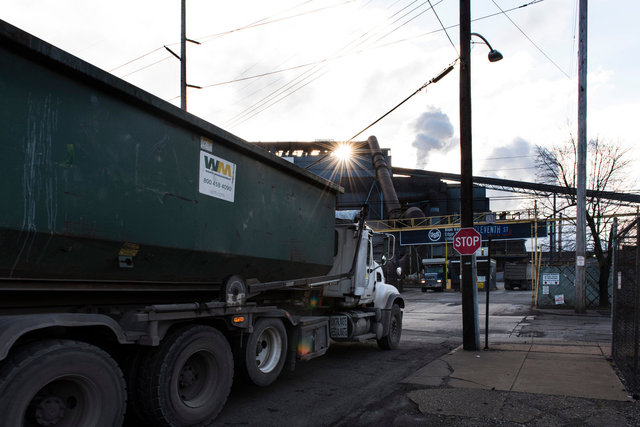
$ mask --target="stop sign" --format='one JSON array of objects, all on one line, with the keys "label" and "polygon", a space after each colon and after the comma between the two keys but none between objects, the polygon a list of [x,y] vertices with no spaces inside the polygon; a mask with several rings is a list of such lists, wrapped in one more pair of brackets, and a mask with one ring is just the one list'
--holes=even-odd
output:
[{"label": "stop sign", "polygon": [[473,228],[462,228],[454,235],[453,245],[455,250],[461,255],[471,255],[475,253],[481,246],[481,235]]}]

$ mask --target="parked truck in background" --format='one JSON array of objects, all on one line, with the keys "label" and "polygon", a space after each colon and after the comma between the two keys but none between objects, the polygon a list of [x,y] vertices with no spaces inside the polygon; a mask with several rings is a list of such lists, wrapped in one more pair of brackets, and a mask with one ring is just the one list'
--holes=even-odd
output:
[{"label": "parked truck in background", "polygon": [[285,367],[325,354],[331,341],[376,341],[382,349],[395,349],[401,337],[403,300],[394,287],[386,284],[380,267],[393,253],[393,236],[382,236],[387,249],[377,263],[373,254],[374,232],[364,225],[365,213],[336,215],[336,195],[343,189],[289,163],[96,68],[0,20],[0,164],[3,207],[0,211],[0,412],[4,426],[118,426],[127,412],[156,427],[209,424],[224,406],[234,378],[241,377],[261,387],[273,383]]},{"label": "parked truck in background", "polygon": [[423,268],[421,281],[420,282],[421,291],[425,292],[430,289],[441,292],[445,289],[447,280],[447,270],[448,270],[446,258],[433,258],[429,259],[422,259]]},{"label": "parked truck in background", "polygon": [[531,264],[526,261],[522,262],[505,262],[504,269],[504,284],[505,290],[512,290],[515,288],[522,290],[531,290]]}]

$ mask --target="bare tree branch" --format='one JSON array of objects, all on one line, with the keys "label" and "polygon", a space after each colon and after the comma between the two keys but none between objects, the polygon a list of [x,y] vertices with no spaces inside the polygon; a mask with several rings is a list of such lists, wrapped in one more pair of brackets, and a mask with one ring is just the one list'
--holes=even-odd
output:
[{"label": "bare tree branch", "polygon": [[[620,192],[633,188],[634,182],[630,182],[628,178],[633,159],[630,155],[630,149],[613,142],[596,138],[589,141],[587,149],[587,156],[589,160],[587,183],[588,189],[596,191],[613,191]],[[612,215],[619,212],[629,212],[629,205],[624,203],[592,196],[587,199],[586,219],[590,234],[590,246],[600,265],[600,297],[601,303],[608,301],[607,282],[611,265],[611,238],[607,238],[605,233],[610,233],[613,220]],[[577,176],[577,146],[572,134],[566,143],[547,147],[536,146],[537,157],[535,161],[537,181],[542,183],[562,186],[575,189]],[[556,200],[560,202],[555,208],[554,214],[561,212],[575,212],[576,195],[557,195]],[[539,203],[548,212],[554,209],[548,197],[539,199]]]}]

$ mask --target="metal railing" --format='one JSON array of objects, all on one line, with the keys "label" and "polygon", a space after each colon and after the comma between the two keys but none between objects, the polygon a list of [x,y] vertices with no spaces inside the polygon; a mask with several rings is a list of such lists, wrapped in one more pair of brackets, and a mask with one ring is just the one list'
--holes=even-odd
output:
[{"label": "metal railing", "polygon": [[[460,214],[453,214],[455,215],[434,216],[419,218],[404,218],[380,220],[367,220],[367,225],[377,232],[390,232],[416,230],[424,230],[460,227]],[[531,212],[503,213],[493,224],[506,224],[529,223],[535,219],[535,213]],[[486,220],[487,215],[492,213],[474,213],[474,225],[481,225],[488,224]],[[538,218],[537,221],[543,222],[543,218]]]}]

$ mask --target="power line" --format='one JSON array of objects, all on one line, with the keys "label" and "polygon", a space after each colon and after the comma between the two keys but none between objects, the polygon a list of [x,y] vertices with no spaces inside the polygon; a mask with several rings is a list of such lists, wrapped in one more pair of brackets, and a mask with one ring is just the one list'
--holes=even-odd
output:
[{"label": "power line", "polygon": [[373,126],[386,117],[410,99],[429,85],[437,82],[443,78],[447,74],[452,71],[458,59],[457,59],[437,75],[430,80],[424,84],[398,104],[384,114],[372,123],[346,141],[349,142],[353,140],[358,136]]},{"label": "power line", "polygon": [[[346,57],[360,54],[368,51],[371,49],[378,49],[434,34],[443,31],[457,27],[459,25],[455,24],[447,27],[406,38],[379,45],[371,45],[368,47],[342,55],[334,56],[320,60],[262,73],[250,76],[242,77],[201,86],[203,89],[265,77],[272,75],[325,63],[345,58]],[[125,63],[111,70],[111,72],[137,61],[155,52],[163,49],[163,47],[159,47]],[[122,78],[129,76],[171,58],[169,55],[162,59],[132,71],[120,77]],[[506,10],[505,12],[509,12],[529,6],[545,0],[535,0]],[[496,12],[475,19],[471,22],[475,22],[491,18],[502,14],[503,12]],[[287,10],[293,9],[313,0],[309,0]],[[417,1],[415,0],[408,5],[404,7],[401,11]],[[259,22],[271,18],[267,17],[255,22]],[[390,18],[397,15],[400,11],[393,14]],[[178,99],[178,95],[169,100]],[[245,26],[249,28],[252,24]],[[176,45],[175,43],[166,46]],[[437,6],[442,0],[436,4]]]},{"label": "power line", "polygon": [[109,69],[109,73],[113,73],[114,71],[126,66],[147,56],[158,51],[163,50],[164,46],[155,49],[144,54],[125,63],[110,70]]},{"label": "power line", "polygon": [[[299,75],[289,82],[239,113],[231,119],[229,126],[234,126],[256,116],[258,114],[283,100],[297,91],[326,74],[326,72],[319,75],[317,74],[327,65],[324,63],[338,56],[344,51],[348,52],[365,43],[373,37],[377,33],[370,30],[360,36],[359,38],[348,43],[331,56],[325,61],[311,69]],[[410,22],[418,16],[419,16],[430,9],[426,9],[403,23],[391,31],[375,40],[372,44],[378,43],[377,42]],[[406,17],[429,2],[427,0],[403,15],[399,18],[384,26],[387,27]],[[387,21],[395,16],[400,12],[396,12],[387,19]],[[401,9],[401,11],[417,1],[415,0],[413,2]],[[369,33],[373,33],[370,36],[366,37]],[[260,107],[267,105],[264,109]],[[437,4],[445,0],[440,0]],[[355,46],[349,47],[355,44]]]},{"label": "power line", "polygon": [[[412,17],[408,20],[401,24],[397,27],[375,40],[372,44],[374,44],[383,39],[387,37],[391,34],[398,30],[428,11],[428,10],[432,9],[432,6]],[[399,18],[391,23],[390,25],[395,23],[426,4],[430,4],[430,0],[427,0],[422,3],[414,8],[410,11],[403,15]],[[436,5],[440,4],[445,0],[440,0]],[[415,1],[411,3],[412,5]]]},{"label": "power line", "polygon": [[[358,40],[352,41],[340,50],[344,50],[356,42],[355,46],[350,49],[351,51],[338,55],[334,55],[324,59],[268,72],[258,74],[201,86],[207,88],[255,79],[289,71],[321,65],[346,57],[359,54],[369,50],[381,48],[439,32],[456,27],[457,25],[446,27],[430,32],[380,45],[374,44],[391,34],[417,17],[418,16],[414,16],[396,28],[377,39],[367,47],[357,50],[353,50],[354,48],[362,45],[371,39],[378,31],[374,31],[370,36],[371,31],[366,32],[358,38],[363,40],[357,43]],[[542,2],[544,0],[536,0],[508,9],[502,12],[487,15],[473,20],[473,22],[490,18],[503,13],[526,7],[530,5]],[[126,77],[135,73],[151,67],[170,58],[168,55],[167,57],[130,72],[121,77]],[[157,48],[114,69],[115,70],[145,57],[163,48]],[[314,77],[311,81],[304,84],[305,86],[321,77],[324,73],[319,76],[314,72],[309,76],[299,75],[296,79],[300,78],[307,79]],[[296,92],[302,88],[294,84],[291,88],[281,87],[284,92],[293,90],[290,95]],[[387,20],[391,19],[416,2],[418,0],[414,0],[399,11],[391,15]],[[442,0],[434,4],[429,0],[420,4],[421,7],[428,3],[431,9],[442,2]],[[277,101],[270,104],[267,108],[283,100],[289,95],[280,97]],[[312,1],[313,0],[309,0],[287,10],[288,11]],[[397,19],[385,26],[392,24],[399,21]],[[420,12],[419,16],[430,9]],[[268,17],[256,22],[263,21],[270,18]],[[266,108],[262,108],[257,114],[265,110]],[[405,13],[400,19],[408,15]],[[272,17],[279,15],[275,13]],[[245,27],[250,27],[253,23]],[[415,7],[412,11],[417,9]]]},{"label": "power line", "polygon": [[496,157],[492,157],[481,159],[477,159],[481,161],[492,160],[502,160],[507,159],[526,158],[534,158],[537,156],[533,155],[518,155],[516,156],[510,156]]},{"label": "power line", "polygon": [[[443,29],[439,29],[398,40],[374,47],[377,48],[388,47],[388,46],[401,43],[434,34],[441,31]],[[509,12],[524,8],[544,1],[545,0],[534,0],[527,3],[517,6],[505,10],[505,12]],[[478,18],[472,19],[471,23],[491,18],[502,14],[502,12],[498,12],[490,14]],[[455,28],[459,26],[459,24],[454,24],[444,28],[447,30]]]},{"label": "power line", "polygon": [[[305,87],[310,84],[318,78],[329,72],[327,70],[312,80],[306,82],[306,83],[302,80],[289,87],[287,92],[280,94],[279,97],[275,97],[268,101],[263,103],[257,107],[252,110],[253,114],[249,116],[245,116],[242,120],[236,121],[235,125],[238,125],[254,117],[258,114],[267,109],[278,103],[287,97],[292,95]],[[323,70],[318,70],[311,75],[318,73]]]},{"label": "power line", "polygon": [[313,0],[308,0],[283,12],[273,15],[272,16],[238,28],[202,37],[200,39],[202,43],[206,43],[216,38],[229,34],[244,30],[266,25],[283,21],[319,12],[354,2],[355,0],[346,0],[341,3],[323,7],[309,11],[302,12],[297,14],[276,19],[271,19],[278,15],[294,9],[312,1]]},{"label": "power line", "polygon": [[[366,52],[371,49],[378,49],[405,42],[411,40],[451,29],[459,26],[456,24],[450,26],[407,38],[401,39],[380,45],[372,46],[356,51],[344,55],[334,56],[320,60],[289,67],[272,71],[244,77],[241,77],[225,81],[218,82],[201,86],[204,88],[208,88],[264,77],[276,74],[316,65],[344,58],[349,56],[356,55]],[[474,19],[473,22],[475,22],[497,16],[502,14],[501,11]],[[509,9],[505,10],[507,12],[522,8],[532,4],[538,3],[544,0],[538,0]]]},{"label": "power line", "polygon": [[123,78],[131,75],[135,73],[151,67],[161,62],[163,62],[167,60],[172,58],[172,56],[167,56],[163,58],[152,63],[137,69],[126,74],[119,78]]},{"label": "power line", "polygon": [[571,77],[552,59],[518,26],[501,7],[497,4],[495,0],[491,0],[494,4],[509,21],[517,28],[534,47],[541,53],[563,74],[570,79]]},{"label": "power line", "polygon": [[[250,107],[234,117],[232,121],[236,120],[236,125],[241,123],[255,116],[270,107],[278,103],[327,73],[318,74],[326,65],[324,60],[312,69],[301,74],[285,85],[281,86],[279,90],[271,93]],[[356,39],[350,42],[334,53],[333,57],[344,56],[339,54],[344,51],[352,50],[365,43],[375,35],[375,31],[371,36],[366,37],[373,30],[369,30]],[[387,25],[388,26],[397,22],[421,6],[420,5],[399,18]],[[389,20],[418,0],[414,1],[386,19]],[[276,96],[278,98],[273,102],[271,102]],[[259,108],[267,104],[265,108]],[[237,122],[238,117],[241,121]],[[423,1],[422,5],[427,3]],[[354,44],[355,42],[355,46],[349,47]],[[303,83],[302,87],[298,86]]]},{"label": "power line", "polygon": [[198,37],[205,43],[212,39],[220,37],[224,35],[229,34],[243,30],[252,28],[263,22],[274,18],[279,15],[296,9],[304,5],[313,1],[314,0],[307,0],[292,7],[285,10],[269,16],[263,18],[253,22],[249,24],[244,25],[235,29],[222,32],[206,36]]},{"label": "power line", "polygon": [[510,168],[490,169],[485,169],[478,171],[481,172],[497,172],[504,171],[521,170],[538,169],[534,166],[530,167],[526,167]]},{"label": "power line", "polygon": [[448,33],[443,24],[436,11],[434,6],[432,4],[431,6],[431,1],[429,0],[429,4],[431,7],[431,9],[434,13],[442,29],[445,33],[457,56],[459,56],[460,55],[456,47]]},{"label": "power line", "polygon": [[306,63],[281,69],[245,77],[242,77],[226,81],[211,84],[202,86],[202,88],[208,88],[223,85],[244,81],[259,78],[281,73],[288,71],[292,71],[297,69],[304,68],[319,64],[332,60],[333,59],[323,59],[323,60]]},{"label": "power line", "polygon": [[[246,29],[253,28],[257,26],[265,25],[282,21],[282,20],[295,18],[300,16],[317,12],[333,7],[339,6],[356,0],[346,0],[342,3],[294,15],[284,18],[268,21],[267,20],[271,19],[283,13],[293,10],[313,1],[314,0],[307,0],[286,10],[253,22],[253,23],[231,30],[204,37],[202,43],[205,43],[219,37]],[[161,47],[159,47],[114,68],[108,72],[112,72],[123,67],[139,60],[157,51],[161,50],[166,46],[171,46],[179,44],[177,43],[172,43]],[[149,68],[149,65],[138,69],[127,74],[127,76],[139,71]],[[150,65],[154,65],[162,61],[157,61]]]}]

